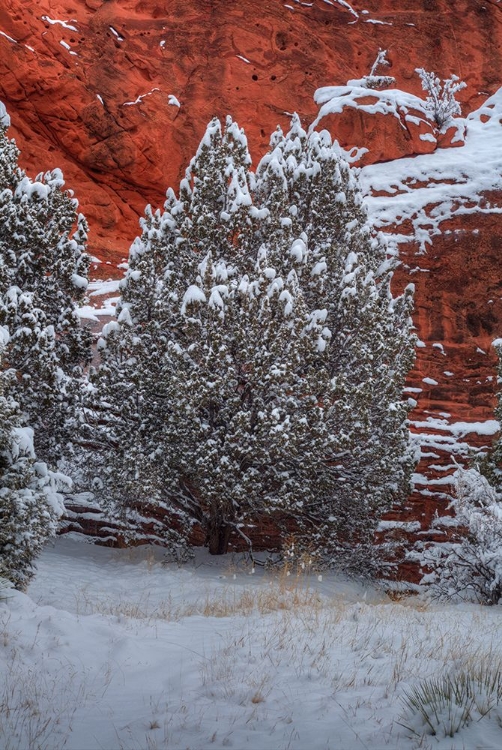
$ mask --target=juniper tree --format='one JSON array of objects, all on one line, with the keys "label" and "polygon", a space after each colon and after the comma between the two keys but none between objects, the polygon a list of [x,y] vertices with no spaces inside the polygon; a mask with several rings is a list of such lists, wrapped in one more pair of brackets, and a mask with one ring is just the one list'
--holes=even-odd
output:
[{"label": "juniper tree", "polygon": [[121,284],[121,296],[117,306],[117,320],[105,325],[98,343],[101,363],[97,371],[92,371],[85,399],[86,407],[82,415],[80,437],[84,451],[80,458],[87,462],[86,449],[92,451],[93,461],[92,474],[96,475],[95,490],[104,489],[107,504],[117,511],[124,526],[124,534],[135,536],[142,516],[149,515],[150,537],[180,548],[187,546],[184,534],[176,532],[176,527],[190,528],[191,518],[177,508],[165,485],[172,473],[166,473],[166,466],[172,466],[176,455],[174,431],[170,431],[171,424],[171,406],[166,394],[169,377],[166,373],[166,349],[170,337],[176,329],[181,267],[185,268],[185,256],[192,254],[186,242],[181,242],[175,215],[184,209],[172,191],[168,191],[164,212],[154,212],[148,206],[141,222],[142,233],[131,246],[127,273]]},{"label": "juniper tree", "polygon": [[[153,505],[162,505],[162,498],[169,497],[169,507],[163,507],[163,512],[183,518],[183,527],[189,527],[193,520],[204,521],[184,476],[175,468],[180,451],[176,436],[175,419],[169,389],[172,377],[171,357],[167,355],[168,342],[183,339],[181,305],[190,275],[200,261],[202,248],[221,253],[232,248],[236,214],[242,205],[251,203],[239,196],[248,192],[245,182],[250,161],[245,142],[230,119],[223,134],[217,121],[212,122],[181,184],[179,200],[170,189],[162,214],[147,208],[142,224],[142,234],[131,246],[128,271],[121,286],[121,298],[117,307],[117,323],[106,326],[101,342],[102,364],[92,380],[96,389],[89,394],[87,416],[91,424],[84,424],[83,433],[88,442],[108,447],[111,457],[104,458],[107,496],[119,499],[129,518],[140,474],[146,482]],[[104,409],[99,395],[103,392],[107,394]],[[157,525],[158,533],[165,536],[166,530]],[[124,504],[124,492],[130,500]]]},{"label": "juniper tree", "polygon": [[187,289],[182,305],[185,346],[171,345],[171,358],[173,370],[171,401],[176,404],[180,458],[178,469],[197,498],[207,526],[207,540],[210,551],[215,554],[225,552],[231,531],[247,539],[246,530],[257,519],[273,515],[288,518],[309,517],[323,501],[328,503],[335,490],[332,472],[327,459],[331,437],[328,431],[331,389],[330,381],[317,348],[318,331],[310,323],[294,271],[285,278],[275,275],[262,257],[253,276],[222,277],[222,265],[215,267],[209,254],[200,266],[196,283]]},{"label": "juniper tree", "polygon": [[[475,456],[467,470],[459,466],[454,475],[454,490],[449,506],[454,512],[457,523],[446,542],[427,544],[414,555],[422,564],[424,571],[423,583],[428,584],[433,597],[447,599],[455,598],[472,600],[491,605],[498,604],[502,598],[502,439],[499,434],[490,449]],[[492,342],[498,354],[498,383],[502,382],[502,338]],[[500,424],[502,418],[502,391],[499,391],[495,415]]]},{"label": "juniper tree", "polygon": [[71,419],[75,390],[74,376],[81,376],[81,366],[88,361],[90,354],[90,333],[80,325],[77,307],[86,290],[89,259],[85,252],[86,226],[84,217],[76,213],[77,203],[63,188],[64,181],[60,170],[40,174],[32,181],[18,166],[19,153],[14,142],[5,135],[10,120],[1,104],[0,119],[0,324],[9,327],[10,339],[4,354],[4,367],[16,372],[15,395],[26,423],[36,428],[37,451],[52,462],[57,460],[63,443],[69,441],[68,423]]},{"label": "juniper tree", "polygon": [[[45,463],[36,460],[33,445],[33,429],[22,425],[22,417],[18,405],[11,395],[13,377],[0,369],[0,578],[6,578],[19,588],[25,587],[34,570],[34,562],[47,538],[55,533],[58,519],[63,509],[62,499],[58,492],[66,483],[66,478],[49,471]],[[0,327],[0,355],[8,341],[6,328]]]},{"label": "juniper tree", "polygon": [[[96,379],[111,382],[115,379],[108,371],[122,362],[151,362],[147,381],[154,380],[156,390],[162,389],[162,378],[153,371],[162,365],[162,350],[168,338],[176,337],[179,330],[181,300],[186,290],[187,280],[201,259],[202,247],[207,252],[212,249],[216,256],[232,247],[233,223],[232,214],[240,209],[235,193],[239,183],[234,174],[234,157],[240,166],[250,163],[246,148],[235,143],[236,127],[229,118],[223,135],[218,121],[212,121],[195,157],[191,162],[180,187],[180,199],[169,189],[163,212],[153,211],[148,205],[141,223],[142,233],[131,246],[127,273],[121,284],[121,296],[117,306],[117,327],[107,326],[102,342],[102,365]],[[145,379],[139,376],[137,385],[141,392],[145,390]],[[217,175],[210,185],[209,173]],[[226,185],[227,180],[232,183],[230,189]],[[226,220],[222,222],[222,212]]]},{"label": "juniper tree", "polygon": [[401,400],[404,378],[414,356],[410,328],[411,288],[395,299],[390,292],[392,269],[382,242],[371,235],[355,178],[326,133],[306,135],[296,117],[286,137],[278,129],[271,140],[271,149],[253,176],[244,135],[230,120],[223,132],[213,120],[181,186],[179,201],[170,191],[164,213],[146,212],[141,238],[134,243],[116,322],[106,328],[102,343],[103,363],[96,376],[97,398],[112,415],[107,432],[117,449],[106,459],[115,477],[131,476],[130,456],[142,456],[135,463],[136,506],[149,501],[141,491],[142,475],[148,483],[148,495],[178,513],[178,528],[203,525],[211,552],[225,552],[230,532],[244,536],[259,519],[269,515],[312,540],[331,561],[340,563],[351,547],[366,549],[381,512],[406,495],[413,460],[406,425],[406,405]]},{"label": "juniper tree", "polygon": [[[256,191],[261,205],[268,206],[272,200],[275,208],[265,223],[272,232],[277,262],[282,269],[295,268],[308,308],[325,312],[320,344],[326,346],[330,372],[335,388],[335,407],[331,416],[331,432],[337,438],[332,458],[339,474],[337,494],[338,512],[363,536],[370,537],[380,514],[407,494],[410,474],[415,460],[410,444],[406,420],[407,406],[402,397],[405,377],[413,361],[413,337],[409,334],[413,291],[410,285],[400,297],[393,298],[390,287],[395,260],[389,258],[383,240],[372,234],[355,176],[326,132],[306,134],[295,116],[286,137],[279,131],[274,134],[269,152],[258,166]],[[278,210],[277,192],[278,174],[282,182],[282,208]]]}]

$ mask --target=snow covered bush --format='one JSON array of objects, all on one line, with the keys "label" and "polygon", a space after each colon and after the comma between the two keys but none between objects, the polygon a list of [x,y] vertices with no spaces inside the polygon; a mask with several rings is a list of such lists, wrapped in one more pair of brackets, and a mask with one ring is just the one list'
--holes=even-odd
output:
[{"label": "snow covered bush", "polygon": [[491,605],[498,604],[502,597],[502,496],[477,469],[458,469],[455,475],[455,495],[450,503],[461,527],[458,539],[451,542],[438,544],[425,551],[421,562],[431,571],[425,575],[422,582],[430,585],[433,596],[440,598],[456,598],[472,600]]},{"label": "snow covered bush", "polygon": [[452,737],[465,727],[486,717],[502,703],[502,680],[501,665],[485,659],[469,667],[458,669],[450,674],[424,680],[407,692],[402,700],[405,710],[400,723],[414,736],[422,737],[433,735],[439,740],[445,737]]},{"label": "snow covered bush", "polygon": [[[33,430],[22,425],[18,406],[10,394],[12,380],[7,373],[0,371],[0,580],[7,579],[19,588],[24,588],[33,572],[34,560],[48,537],[55,534],[58,520],[64,508],[58,490],[67,483],[66,478],[49,471],[43,462],[37,461],[33,446]],[[0,327],[0,352],[7,342],[8,336],[5,328]]]},{"label": "snow covered bush", "polygon": [[82,376],[81,366],[87,362],[90,354],[90,334],[80,326],[76,303],[85,294],[89,258],[85,253],[86,227],[84,218],[76,214],[77,203],[63,188],[64,183],[60,170],[40,174],[33,181],[18,167],[18,148],[6,135],[9,119],[4,106],[0,103],[0,468],[0,578],[6,578],[20,588],[25,586],[33,570],[34,560],[46,539],[56,531],[58,519],[63,510],[62,498],[58,491],[70,487],[67,477],[49,470],[45,461],[56,464],[71,437],[71,425],[75,417],[74,403]]},{"label": "snow covered bush", "polygon": [[12,395],[19,404],[23,422],[34,428],[37,454],[54,463],[71,438],[69,424],[73,418],[73,407],[82,366],[90,359],[90,333],[80,325],[77,307],[86,290],[89,259],[85,252],[86,226],[84,217],[76,212],[77,202],[64,188],[62,173],[57,169],[30,179],[18,166],[18,148],[6,135],[9,119],[4,107],[0,102],[0,324],[8,328],[10,335],[4,354],[4,367],[12,371]]},{"label": "snow covered bush", "polygon": [[[502,435],[499,433],[490,450],[480,463],[480,469],[499,493],[502,493]],[[498,381],[499,388],[502,383],[502,339],[494,339],[492,344],[498,356]],[[495,417],[500,424],[502,424],[502,390],[499,389],[497,397],[497,405],[495,409]]]},{"label": "snow covered bush", "polygon": [[169,189],[163,213],[147,208],[140,236],[132,245],[115,321],[106,326],[99,344],[102,362],[92,381],[83,427],[85,439],[101,449],[103,493],[139,521],[153,514],[156,532],[163,526],[180,538],[188,538],[194,526],[202,527],[211,553],[226,552],[231,537],[250,545],[268,523],[317,547],[331,564],[366,559],[380,513],[406,496],[413,461],[406,421],[408,405],[401,399],[404,379],[413,359],[413,338],[410,333],[411,287],[397,298],[389,291],[394,263],[381,240],[371,234],[356,178],[327,132],[306,134],[296,116],[286,136],[279,128],[272,136],[270,149],[253,174],[245,135],[229,117],[224,130],[216,119],[211,122],[177,195]]},{"label": "snow covered bush", "polygon": [[[424,583],[431,583],[433,595],[446,598],[454,597],[472,599],[485,604],[496,605],[502,600],[502,440],[499,434],[492,447],[485,455],[477,458],[475,467],[468,470],[458,469],[455,475],[455,494],[451,501],[459,526],[458,533],[450,543],[433,546],[424,553],[423,562],[430,572],[424,577]],[[499,356],[499,385],[502,380],[502,338],[492,342]],[[502,423],[502,391],[499,391],[495,417]]]},{"label": "snow covered bush", "polygon": [[421,68],[417,68],[416,71],[420,77],[423,89],[428,95],[426,99],[426,107],[437,127],[441,131],[445,130],[455,116],[461,114],[461,107],[455,96],[459,91],[466,87],[465,82],[459,80],[456,75],[452,75],[451,78],[442,80],[433,72],[428,72]]}]

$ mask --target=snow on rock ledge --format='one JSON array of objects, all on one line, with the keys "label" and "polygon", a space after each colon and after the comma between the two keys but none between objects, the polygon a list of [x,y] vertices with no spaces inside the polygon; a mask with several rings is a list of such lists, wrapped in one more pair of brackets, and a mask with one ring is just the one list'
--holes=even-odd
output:
[{"label": "snow on rock ledge", "polygon": [[364,85],[364,79],[350,80],[345,86],[330,86],[317,89],[314,99],[320,107],[318,115],[313,124],[313,128],[321,127],[329,130],[344,149],[358,149],[358,166],[391,161],[404,157],[434,153],[438,145],[442,147],[463,145],[463,121],[454,124],[444,133],[439,133],[426,108],[425,101],[419,97],[399,89],[373,90]]},{"label": "snow on rock ledge", "polygon": [[315,101],[320,107],[319,113],[314,123],[314,127],[320,126],[329,130],[343,148],[351,149],[363,146],[364,150],[358,164],[361,166],[417,154],[427,154],[433,152],[438,145],[433,125],[427,118],[423,102],[420,98],[396,89],[377,91],[358,85],[358,81],[349,81],[348,85],[320,88],[315,95]]}]

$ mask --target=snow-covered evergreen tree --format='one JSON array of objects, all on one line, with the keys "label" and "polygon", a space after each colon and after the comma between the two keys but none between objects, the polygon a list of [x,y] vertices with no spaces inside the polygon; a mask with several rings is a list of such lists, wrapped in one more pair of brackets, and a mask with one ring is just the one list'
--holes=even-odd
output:
[{"label": "snow-covered evergreen tree", "polygon": [[[219,122],[212,121],[180,187],[180,199],[169,189],[163,212],[154,212],[148,207],[141,222],[142,234],[131,246],[128,271],[121,285],[121,298],[117,307],[117,322],[105,326],[100,344],[102,364],[93,380],[95,387],[88,399],[88,423],[83,426],[85,438],[92,444],[108,445],[113,459],[105,458],[106,492],[110,497],[123,498],[125,477],[130,499],[125,508],[134,506],[141,466],[153,505],[163,505],[160,499],[170,493],[171,499],[181,493],[183,500],[177,503],[171,500],[162,510],[163,515],[172,509],[183,517],[183,526],[189,526],[193,519],[203,522],[203,518],[190,498],[190,490],[176,468],[178,454],[175,420],[170,396],[166,391],[171,382],[171,363],[166,349],[169,342],[183,337],[181,304],[190,276],[196,272],[203,248],[216,254],[233,252],[233,235],[235,231],[235,215],[249,200],[238,197],[248,192],[245,182],[250,159],[243,137],[230,118],[222,134]],[[107,392],[105,409],[100,406],[101,392]],[[99,439],[93,427],[100,423]],[[190,506],[186,515],[183,507]],[[158,524],[156,533],[162,534]]]},{"label": "snow-covered evergreen tree", "polygon": [[180,267],[185,267],[185,256],[192,254],[186,242],[177,242],[180,238],[173,215],[182,208],[173,192],[169,190],[163,213],[153,212],[147,207],[145,218],[141,220],[142,234],[131,246],[127,273],[121,285],[121,297],[117,306],[117,320],[105,325],[98,344],[102,364],[96,372],[92,371],[80,432],[84,447],[88,447],[93,453],[92,471],[97,477],[96,490],[102,484],[107,502],[118,512],[124,525],[124,533],[133,536],[142,519],[149,515],[150,537],[182,549],[186,545],[185,534],[177,532],[178,526],[186,530],[192,521],[174,502],[167,490],[171,475],[165,468],[174,465],[176,454],[175,432],[172,422],[172,407],[166,390],[170,381],[166,347],[175,330],[179,316],[179,295]]},{"label": "snow-covered evergreen tree", "polygon": [[[459,468],[455,475],[455,487],[450,506],[454,511],[458,525],[448,542],[430,545],[418,557],[426,571],[422,582],[430,585],[433,596],[440,598],[459,598],[477,601],[486,604],[498,604],[502,598],[502,439],[499,434],[489,452],[477,456],[470,469]],[[499,356],[499,385],[502,381],[502,338],[492,342]],[[495,415],[498,421],[502,421],[502,391],[499,391]]]},{"label": "snow-covered evergreen tree", "polygon": [[76,213],[77,202],[63,189],[64,183],[60,170],[40,174],[32,181],[18,166],[18,150],[6,133],[9,122],[4,106],[0,104],[0,324],[8,328],[11,338],[4,354],[4,367],[16,372],[14,388],[25,422],[35,428],[37,452],[54,463],[59,456],[62,444],[68,442],[69,434],[66,428],[71,417],[71,404],[75,396],[75,383],[72,378],[81,374],[80,367],[88,361],[90,354],[90,334],[80,323],[76,307],[86,291],[89,259],[85,252],[86,232],[85,219]]},{"label": "snow-covered evergreen tree", "polygon": [[231,531],[247,539],[246,531],[259,519],[272,515],[278,518],[307,521],[316,516],[321,504],[329,504],[335,491],[335,475],[329,463],[332,438],[328,428],[333,394],[325,360],[317,351],[318,331],[310,322],[294,271],[283,279],[261,258],[253,275],[242,275],[232,279],[224,274],[221,262],[214,265],[209,254],[200,265],[196,283],[187,288],[182,304],[184,344],[172,343],[170,355],[173,370],[171,400],[175,402],[180,473],[196,497],[205,522],[209,549],[214,554],[225,552]]},{"label": "snow-covered evergreen tree", "polygon": [[235,253],[242,254],[251,203],[250,189],[252,185],[252,175],[249,170],[251,162],[244,133],[229,117],[223,132],[219,121],[215,118],[209,124],[196,154],[186,171],[186,175],[180,186],[180,198],[184,211],[184,216],[180,226],[181,235],[194,252],[205,254],[211,252],[214,259],[222,257],[229,261]]},{"label": "snow-covered evergreen tree", "polygon": [[[33,430],[23,425],[18,405],[11,395],[12,378],[0,369],[0,578],[9,579],[17,588],[24,588],[33,572],[35,559],[48,537],[56,533],[58,517],[63,513],[62,497],[57,491],[67,485],[67,478],[49,471],[45,463],[36,460],[33,444]],[[0,357],[8,341],[7,328],[0,327]]]},{"label": "snow-covered evergreen tree", "polygon": [[[315,317],[322,310],[324,325],[321,336],[327,349],[329,369],[336,392],[330,432],[336,437],[333,458],[338,474],[337,501],[339,518],[343,516],[359,535],[371,536],[378,514],[406,495],[415,456],[410,446],[406,419],[407,407],[402,398],[404,380],[413,360],[413,342],[409,327],[413,290],[410,286],[401,297],[393,298],[390,287],[395,260],[387,256],[386,248],[381,239],[372,235],[355,176],[326,132],[305,135],[298,118],[294,116],[290,132],[284,137],[279,131],[274,134],[270,151],[258,166],[256,191],[262,206],[275,205],[267,221],[273,225],[274,248],[280,268],[295,268],[307,306]],[[278,174],[282,181],[283,210],[278,210]]]},{"label": "snow-covered evergreen tree", "polygon": [[107,493],[116,480],[113,494],[118,500],[121,477],[129,476],[137,508],[154,498],[162,512],[176,511],[179,529],[203,525],[211,552],[225,552],[230,533],[244,536],[263,516],[274,515],[276,522],[310,542],[330,561],[339,563],[356,549],[366,550],[382,511],[406,495],[413,460],[406,424],[407,405],[401,400],[404,379],[413,359],[413,340],[410,331],[411,288],[395,299],[389,290],[393,266],[380,239],[371,236],[355,177],[326,133],[307,135],[296,117],[287,136],[278,129],[272,138],[270,151],[253,175],[244,134],[229,119],[223,133],[217,121],[212,121],[181,186],[179,200],[170,190],[164,213],[147,210],[142,235],[133,245],[116,321],[106,327],[101,343],[103,362],[95,377],[94,403],[88,402],[90,426],[98,413],[104,439],[115,446],[108,458]]},{"label": "snow-covered evergreen tree", "polygon": [[498,604],[502,598],[502,496],[476,468],[466,469],[458,469],[455,476],[455,493],[451,503],[460,526],[458,533],[451,541],[433,545],[424,551],[420,561],[428,571],[421,582],[429,585],[432,595],[441,598],[457,598],[477,601],[484,604]]}]

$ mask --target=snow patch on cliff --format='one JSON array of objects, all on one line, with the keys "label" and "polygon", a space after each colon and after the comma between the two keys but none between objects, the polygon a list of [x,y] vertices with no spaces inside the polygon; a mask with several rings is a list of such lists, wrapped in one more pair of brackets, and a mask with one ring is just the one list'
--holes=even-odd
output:
[{"label": "snow patch on cliff", "polygon": [[[465,118],[456,118],[451,122],[457,129],[452,138],[452,143],[458,143],[465,131],[464,144],[453,148],[437,148],[434,152],[370,165],[361,168],[359,178],[366,197],[371,221],[376,228],[384,232],[393,244],[416,241],[423,253],[434,237],[441,232],[441,225],[454,217],[474,213],[502,213],[502,206],[492,204],[483,194],[502,188],[502,87],[478,109]],[[367,114],[389,115],[398,119],[404,129],[407,122],[419,124],[420,119],[430,123],[430,113],[424,100],[399,89],[371,90],[365,88],[363,79],[348,81],[347,85],[322,87],[315,92],[314,100],[319,106],[319,113],[312,127],[320,126],[327,115],[339,114],[347,107],[357,109]],[[353,165],[368,149],[361,148],[351,155]],[[412,231],[399,233],[399,228],[408,223],[412,224]],[[426,133],[421,139],[433,140]]]},{"label": "snow patch on cliff", "polygon": [[46,15],[45,15],[40,18],[45,21],[51,25],[60,25],[65,29],[77,32],[77,28],[73,25],[71,25],[77,21],[71,18],[72,24],[71,24],[65,21],[59,20],[57,19],[53,19]]},{"label": "snow patch on cliff", "polygon": [[[321,120],[329,114],[339,114],[347,107],[354,108],[371,115],[378,114],[395,116],[401,123],[402,115],[405,121],[416,122],[418,111],[424,121],[429,121],[429,116],[425,101],[419,97],[398,89],[388,89],[382,90],[368,89],[364,78],[347,81],[347,85],[322,87],[315,92],[314,100],[320,107],[318,115],[312,125],[313,129],[317,127]],[[374,101],[367,103],[368,97],[371,97]],[[406,125],[402,124],[403,130]]]},{"label": "snow patch on cliff", "polygon": [[391,162],[373,164],[362,168],[359,176],[367,201],[372,222],[377,229],[389,232],[389,237],[395,239],[394,231],[409,220],[413,229],[409,235],[399,235],[399,241],[417,241],[423,253],[432,242],[432,237],[439,234],[443,223],[457,216],[480,213],[502,213],[502,206],[491,203],[483,194],[502,188],[502,87],[477,110],[464,118],[457,118],[454,123],[465,126],[465,144],[454,148],[438,148],[434,153],[399,159]]}]

